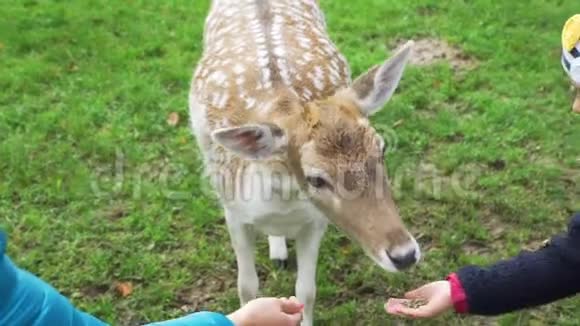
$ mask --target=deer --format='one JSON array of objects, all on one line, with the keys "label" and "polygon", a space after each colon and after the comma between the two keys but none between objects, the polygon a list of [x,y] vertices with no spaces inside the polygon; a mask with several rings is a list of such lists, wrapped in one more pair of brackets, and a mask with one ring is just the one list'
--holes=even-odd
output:
[{"label": "deer", "polygon": [[369,117],[381,109],[393,95],[400,81],[411,52],[413,42],[409,41],[387,60],[372,67],[352,82],[348,62],[327,35],[325,18],[316,0],[212,0],[203,31],[203,51],[194,71],[189,94],[190,123],[204,162],[205,172],[223,207],[227,227],[237,264],[237,290],[241,306],[258,296],[259,280],[255,265],[255,245],[258,234],[267,235],[270,259],[283,265],[288,259],[287,239],[295,240],[297,271],[295,294],[304,305],[302,325],[312,325],[316,288],[316,268],[321,241],[330,222],[361,246],[366,255],[385,270],[393,272],[405,270],[418,262],[421,255],[419,245],[403,223],[389,186],[384,159],[385,141],[369,122]]}]

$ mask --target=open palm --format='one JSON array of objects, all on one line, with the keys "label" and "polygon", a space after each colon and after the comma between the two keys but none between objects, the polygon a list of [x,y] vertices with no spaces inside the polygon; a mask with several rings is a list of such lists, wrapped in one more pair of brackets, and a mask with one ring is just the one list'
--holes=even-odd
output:
[{"label": "open palm", "polygon": [[[451,291],[449,281],[437,281],[425,285],[415,290],[406,293],[404,299],[398,298],[390,298],[385,305],[385,308],[388,313],[401,316],[415,318],[426,318],[435,317],[443,313],[452,308],[453,304],[451,298]],[[422,300],[426,302],[426,304],[415,308],[408,306],[413,300]]]}]

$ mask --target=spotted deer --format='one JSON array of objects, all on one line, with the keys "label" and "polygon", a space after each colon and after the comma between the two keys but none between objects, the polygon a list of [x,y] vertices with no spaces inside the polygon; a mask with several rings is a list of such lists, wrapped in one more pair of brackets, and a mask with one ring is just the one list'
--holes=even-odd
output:
[{"label": "spotted deer", "polygon": [[258,295],[259,282],[255,267],[255,236],[260,232],[268,235],[271,259],[281,261],[287,260],[286,238],[295,239],[298,270],[295,294],[305,305],[302,325],[312,325],[316,290],[315,277],[320,242],[330,221],[362,246],[367,255],[385,270],[395,271],[404,269],[419,261],[420,251],[417,243],[404,226],[390,192],[383,160],[385,143],[369,122],[369,116],[380,109],[392,96],[402,76],[412,45],[411,41],[385,62],[370,69],[351,83],[348,63],[328,36],[323,15],[316,0],[213,0],[206,20],[203,45],[204,51],[194,74],[189,100],[191,125],[204,157],[206,170],[225,210],[225,216],[238,267],[238,293],[242,305]]}]

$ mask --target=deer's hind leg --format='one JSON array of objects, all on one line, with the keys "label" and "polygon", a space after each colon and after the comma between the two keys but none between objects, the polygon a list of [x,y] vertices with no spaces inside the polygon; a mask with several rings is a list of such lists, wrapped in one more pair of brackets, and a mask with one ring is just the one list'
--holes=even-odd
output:
[{"label": "deer's hind leg", "polygon": [[281,236],[268,236],[269,250],[269,257],[273,262],[275,266],[281,269],[286,269],[288,266],[288,253],[286,241],[285,237]]}]

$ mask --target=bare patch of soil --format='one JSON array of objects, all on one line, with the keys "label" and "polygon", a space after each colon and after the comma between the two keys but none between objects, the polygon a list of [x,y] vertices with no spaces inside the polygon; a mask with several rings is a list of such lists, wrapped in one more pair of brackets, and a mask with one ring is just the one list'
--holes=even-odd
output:
[{"label": "bare patch of soil", "polygon": [[[467,55],[460,49],[447,43],[446,41],[434,38],[424,38],[414,40],[415,43],[413,49],[412,56],[410,60],[411,65],[424,66],[434,64],[441,61],[447,61],[455,69],[473,69],[477,64],[477,60]],[[408,40],[402,40],[397,43],[397,48],[403,45]]]},{"label": "bare patch of soil", "polygon": [[109,291],[110,287],[110,285],[100,284],[92,284],[94,285],[89,285],[82,288],[80,292],[83,297],[92,298],[90,299],[96,298],[104,294]]},{"label": "bare patch of soil", "polygon": [[215,301],[215,296],[234,286],[233,281],[226,278],[222,279],[217,277],[210,277],[212,278],[199,279],[193,287],[184,289],[177,294],[176,303],[179,308],[186,313],[198,311],[206,307],[210,304]]}]

